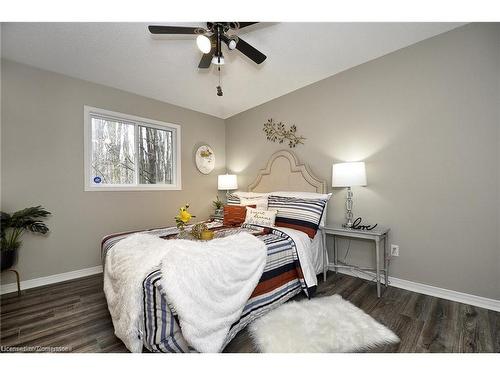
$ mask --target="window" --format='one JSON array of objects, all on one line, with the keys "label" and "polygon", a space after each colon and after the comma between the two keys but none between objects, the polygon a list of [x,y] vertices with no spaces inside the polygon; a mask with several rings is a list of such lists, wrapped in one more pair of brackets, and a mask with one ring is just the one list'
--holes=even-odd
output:
[{"label": "window", "polygon": [[85,191],[122,190],[181,190],[180,157],[180,126],[86,106],[84,110],[85,146]]}]

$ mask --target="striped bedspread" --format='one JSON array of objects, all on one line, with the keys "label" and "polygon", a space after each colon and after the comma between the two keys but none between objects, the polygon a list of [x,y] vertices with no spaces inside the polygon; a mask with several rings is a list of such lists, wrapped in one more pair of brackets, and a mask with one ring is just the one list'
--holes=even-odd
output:
[{"label": "striped bedspread", "polygon": [[[230,342],[236,334],[252,321],[278,306],[302,291],[308,296],[314,291],[314,287],[310,288],[305,283],[295,243],[288,235],[277,229],[269,228],[257,236],[267,245],[267,255],[266,266],[258,284],[246,304],[240,318],[231,327],[225,341],[224,346]],[[176,316],[175,307],[170,305],[166,299],[160,283],[162,275],[159,269],[150,273],[143,281],[143,307],[144,331],[138,333],[147,349],[153,352],[165,352],[178,353],[195,351],[187,343],[184,338]],[[118,241],[131,233],[105,237],[102,243],[103,261],[107,251]],[[226,236],[242,231],[262,231],[261,227],[247,225],[240,228],[220,229]],[[175,233],[176,228],[161,228],[146,232],[166,238]]]}]

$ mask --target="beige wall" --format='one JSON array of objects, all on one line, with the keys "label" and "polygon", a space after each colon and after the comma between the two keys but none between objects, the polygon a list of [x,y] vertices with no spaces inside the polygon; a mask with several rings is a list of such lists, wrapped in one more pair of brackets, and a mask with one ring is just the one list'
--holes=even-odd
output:
[{"label": "beige wall", "polygon": [[[457,29],[349,70],[242,113],[225,121],[189,110],[114,89],[7,61],[2,61],[2,89],[1,186],[2,210],[9,211],[40,203],[55,214],[47,221],[52,230],[47,239],[26,235],[18,266],[24,280],[99,265],[99,238],[110,232],[172,224],[178,206],[189,201],[199,218],[208,215],[211,201],[216,193],[216,174],[224,172],[226,147],[229,169],[239,174],[240,187],[246,186],[273,152],[283,147],[266,141],[261,127],[269,117],[299,126],[297,131],[308,139],[294,151],[319,176],[330,182],[332,162],[364,159],[367,163],[368,187],[355,189],[355,215],[362,215],[365,221],[392,227],[391,242],[400,245],[401,256],[392,262],[392,274],[396,277],[496,299],[500,299],[500,134],[499,130],[500,30],[499,25],[473,24]],[[182,191],[132,192],[83,192],[83,108],[84,104],[178,124],[182,127]],[[200,142],[208,142],[217,153],[217,169],[206,177],[196,171],[192,157],[194,148]],[[343,222],[345,191],[335,189],[328,216],[329,224]],[[353,242],[349,260],[370,265],[374,258],[367,255],[370,243]]]},{"label": "beige wall", "polygon": [[[363,160],[367,163],[368,187],[354,189],[354,214],[362,216],[364,221],[392,227],[391,242],[400,245],[400,256],[392,261],[392,275],[396,277],[500,300],[499,183],[499,125],[500,25],[472,24],[433,38],[346,71],[232,117],[226,121],[227,168],[238,174],[240,186],[247,186],[273,152],[285,147],[267,141],[261,128],[268,118],[297,125],[299,133],[307,138],[305,145],[299,145],[294,151],[318,176],[331,182],[331,167],[333,162]],[[327,218],[329,224],[343,222],[345,190],[335,190]],[[368,254],[369,243],[353,242],[349,261],[369,264],[374,260]],[[345,250],[347,242],[342,240],[341,247]]]},{"label": "beige wall", "polygon": [[[46,239],[27,234],[21,249],[18,267],[24,280],[100,265],[100,238],[107,233],[174,224],[173,217],[185,202],[191,202],[193,213],[201,218],[207,217],[211,209],[211,202],[217,193],[217,174],[225,172],[225,126],[223,120],[193,111],[118,90],[4,60],[2,64],[2,132],[1,154],[2,180],[2,210],[10,211],[41,204],[54,214],[47,222],[52,231]],[[114,192],[84,192],[83,157],[83,105],[87,105],[182,125],[182,191]],[[203,175],[197,171],[193,158],[194,149],[202,141],[212,146],[216,154],[216,169],[209,175]],[[11,278],[4,277],[3,282],[12,282]]]}]

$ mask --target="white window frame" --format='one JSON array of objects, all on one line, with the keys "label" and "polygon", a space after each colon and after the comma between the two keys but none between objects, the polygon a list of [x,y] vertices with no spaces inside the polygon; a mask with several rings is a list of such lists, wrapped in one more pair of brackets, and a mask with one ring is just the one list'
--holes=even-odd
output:
[{"label": "white window frame", "polygon": [[[181,129],[180,125],[144,118],[85,105],[84,110],[84,191],[143,191],[166,190],[182,190],[181,175]],[[139,125],[165,130],[172,131],[173,141],[173,159],[175,160],[174,175],[174,184],[143,184],[127,185],[94,183],[91,179],[92,153],[92,132],[91,115],[95,115],[134,124],[137,127],[135,132],[137,137],[137,130]],[[138,147],[135,147],[136,159],[137,160]],[[137,139],[135,140],[137,145]]]}]

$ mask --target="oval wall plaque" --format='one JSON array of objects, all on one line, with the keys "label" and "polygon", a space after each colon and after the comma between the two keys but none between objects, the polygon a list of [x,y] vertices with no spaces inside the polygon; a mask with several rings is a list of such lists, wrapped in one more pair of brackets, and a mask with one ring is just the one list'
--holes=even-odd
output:
[{"label": "oval wall plaque", "polygon": [[195,161],[197,168],[200,172],[204,174],[208,174],[212,172],[215,166],[215,156],[213,151],[211,147],[207,145],[202,145],[196,150],[195,157]]}]

